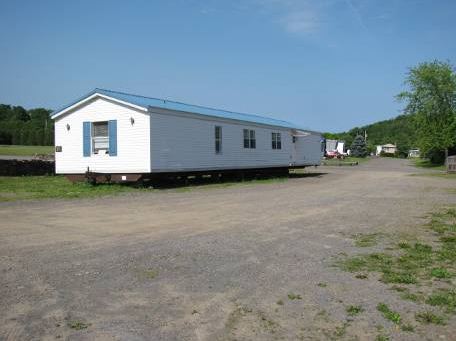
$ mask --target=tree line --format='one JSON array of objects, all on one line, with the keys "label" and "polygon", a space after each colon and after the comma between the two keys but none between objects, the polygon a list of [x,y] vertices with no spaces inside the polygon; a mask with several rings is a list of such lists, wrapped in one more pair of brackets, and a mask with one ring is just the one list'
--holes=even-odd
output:
[{"label": "tree line", "polygon": [[375,151],[377,145],[383,145],[389,143],[396,144],[398,148],[398,152],[400,156],[407,156],[409,149],[418,148],[418,138],[415,127],[414,117],[410,115],[401,115],[395,118],[378,122],[360,127],[356,127],[346,132],[334,134],[330,133],[325,133],[325,138],[332,139],[344,140],[349,149],[357,135],[367,136],[367,151],[370,153]]},{"label": "tree line", "polygon": [[356,137],[367,135],[367,150],[371,152],[375,151],[375,146],[390,143],[397,145],[399,156],[406,156],[409,149],[419,148],[422,156],[428,158],[434,163],[439,164],[443,163],[447,154],[456,154],[456,73],[453,66],[449,62],[435,61],[425,62],[409,69],[405,81],[407,89],[396,96],[397,100],[405,103],[404,114],[395,118],[360,127],[356,127],[346,132],[333,134],[328,132],[324,134],[326,138],[331,139],[345,140],[347,146],[351,146]]},{"label": "tree line", "polygon": [[20,106],[13,106],[4,104],[0,104],[0,144],[13,145],[53,145],[54,141],[54,123],[50,116],[51,110],[42,108],[38,108],[27,110]]}]

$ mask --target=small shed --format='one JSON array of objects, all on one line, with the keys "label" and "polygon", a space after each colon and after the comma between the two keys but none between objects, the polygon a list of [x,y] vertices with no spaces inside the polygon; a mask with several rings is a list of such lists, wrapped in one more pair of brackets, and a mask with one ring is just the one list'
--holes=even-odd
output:
[{"label": "small shed", "polygon": [[456,173],[456,155],[452,155],[454,156],[448,156],[446,160],[447,172],[450,173]]},{"label": "small shed", "polygon": [[395,154],[397,150],[397,146],[393,144],[387,144],[383,145],[377,145],[376,148],[376,154],[377,156],[381,154],[381,153],[388,154]]}]

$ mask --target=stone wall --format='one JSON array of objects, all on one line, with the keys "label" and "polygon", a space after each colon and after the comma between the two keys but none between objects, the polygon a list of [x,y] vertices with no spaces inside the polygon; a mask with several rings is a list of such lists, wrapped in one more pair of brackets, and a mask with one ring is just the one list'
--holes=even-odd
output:
[{"label": "stone wall", "polygon": [[55,161],[31,160],[6,160],[0,159],[0,176],[13,176],[36,175],[55,175]]}]

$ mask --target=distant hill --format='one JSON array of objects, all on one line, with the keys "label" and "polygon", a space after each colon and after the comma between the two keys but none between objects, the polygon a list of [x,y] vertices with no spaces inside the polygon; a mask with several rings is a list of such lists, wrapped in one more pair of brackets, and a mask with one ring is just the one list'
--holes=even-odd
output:
[{"label": "distant hill", "polygon": [[397,144],[400,153],[407,153],[409,149],[416,147],[417,138],[413,120],[415,119],[410,115],[401,115],[395,118],[378,122],[360,127],[355,127],[347,132],[332,134],[334,133],[326,133],[323,135],[327,138],[345,140],[348,148],[351,144],[355,136],[359,134],[364,135],[364,131],[366,131],[368,136],[367,139],[369,151],[374,151],[376,145],[381,145],[389,143]]}]

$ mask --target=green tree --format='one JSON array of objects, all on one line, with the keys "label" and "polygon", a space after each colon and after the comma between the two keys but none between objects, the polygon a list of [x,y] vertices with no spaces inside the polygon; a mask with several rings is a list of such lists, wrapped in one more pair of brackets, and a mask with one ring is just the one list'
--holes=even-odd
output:
[{"label": "green tree", "polygon": [[359,135],[357,135],[354,139],[351,145],[351,155],[355,157],[366,157],[367,155],[367,151],[366,142],[363,136]]},{"label": "green tree", "polygon": [[406,102],[405,114],[413,115],[417,133],[417,145],[421,150],[422,154],[430,158],[433,163],[442,163],[444,160],[445,151],[456,146],[456,75],[451,64],[447,62],[442,62],[437,61],[421,63],[417,66],[410,69],[406,78],[406,83],[409,87],[408,91],[404,91],[397,96],[398,99]]}]

